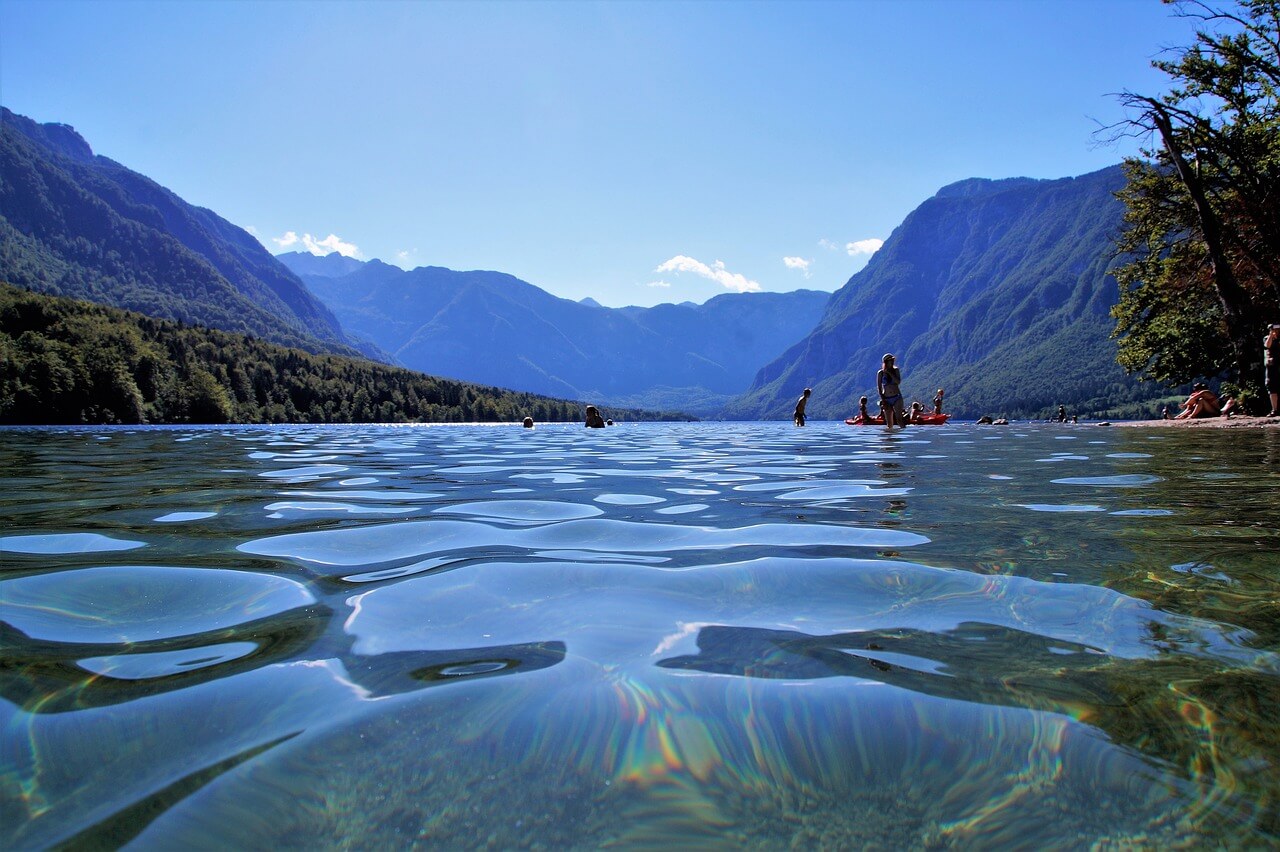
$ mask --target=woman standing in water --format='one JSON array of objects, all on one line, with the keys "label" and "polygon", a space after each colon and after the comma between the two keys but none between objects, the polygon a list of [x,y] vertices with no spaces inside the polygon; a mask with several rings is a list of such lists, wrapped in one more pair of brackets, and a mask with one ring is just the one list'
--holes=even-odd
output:
[{"label": "woman standing in water", "polygon": [[883,367],[877,372],[877,390],[880,397],[881,412],[887,429],[891,430],[896,423],[901,428],[905,428],[906,420],[903,399],[900,390],[901,372],[895,365],[895,357],[891,354],[884,354],[882,361]]}]

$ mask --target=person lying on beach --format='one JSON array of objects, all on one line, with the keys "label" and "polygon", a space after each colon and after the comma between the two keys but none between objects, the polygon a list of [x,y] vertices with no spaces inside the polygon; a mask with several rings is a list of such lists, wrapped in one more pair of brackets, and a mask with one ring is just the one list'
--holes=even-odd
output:
[{"label": "person lying on beach", "polygon": [[1216,394],[1203,383],[1196,383],[1191,394],[1183,405],[1183,411],[1177,415],[1174,419],[1187,419],[1216,416],[1220,414],[1221,405]]}]

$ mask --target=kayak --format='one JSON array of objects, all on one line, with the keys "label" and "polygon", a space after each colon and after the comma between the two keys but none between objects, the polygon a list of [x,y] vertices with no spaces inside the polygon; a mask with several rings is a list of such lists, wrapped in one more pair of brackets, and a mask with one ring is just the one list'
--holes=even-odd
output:
[{"label": "kayak", "polygon": [[[951,415],[947,413],[939,414],[927,413],[920,416],[913,422],[907,425],[944,425]],[[885,426],[882,416],[876,415],[868,418],[850,418],[845,420],[845,425],[858,426]]]}]

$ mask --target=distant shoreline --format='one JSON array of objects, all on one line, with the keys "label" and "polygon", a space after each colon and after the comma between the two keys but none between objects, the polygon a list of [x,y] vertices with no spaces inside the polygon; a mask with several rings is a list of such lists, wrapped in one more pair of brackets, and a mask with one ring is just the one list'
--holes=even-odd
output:
[{"label": "distant shoreline", "polygon": [[1280,429],[1280,417],[1273,417],[1242,415],[1234,415],[1230,417],[1212,417],[1183,420],[1170,420],[1158,419],[1135,421],[1116,421],[1110,424],[1120,427],[1194,429]]}]

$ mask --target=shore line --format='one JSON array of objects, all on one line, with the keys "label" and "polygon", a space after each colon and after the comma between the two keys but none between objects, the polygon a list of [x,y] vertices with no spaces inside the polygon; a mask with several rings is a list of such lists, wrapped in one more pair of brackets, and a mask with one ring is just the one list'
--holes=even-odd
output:
[{"label": "shore line", "polygon": [[1180,420],[1168,420],[1160,419],[1133,421],[1113,421],[1110,425],[1121,427],[1139,428],[1212,429],[1280,429],[1280,417],[1275,417],[1244,415],[1233,415],[1228,417],[1221,416]]}]

